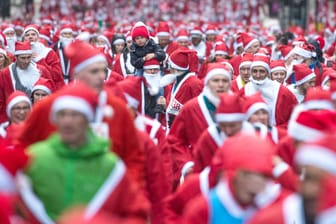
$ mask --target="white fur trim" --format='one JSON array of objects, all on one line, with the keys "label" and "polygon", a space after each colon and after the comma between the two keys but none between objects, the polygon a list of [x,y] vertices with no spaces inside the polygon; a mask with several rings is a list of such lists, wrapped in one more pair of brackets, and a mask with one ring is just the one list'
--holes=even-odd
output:
[{"label": "white fur trim", "polygon": [[229,79],[230,81],[231,79],[231,74],[225,69],[219,68],[215,68],[217,69],[213,69],[207,73],[204,79],[204,85],[208,85],[207,84],[211,78],[212,78],[217,75],[220,75],[225,77]]},{"label": "white fur trim", "polygon": [[215,125],[215,123],[212,118],[208,109],[207,108],[203,98],[204,94],[205,93],[201,93],[197,98],[198,104],[202,113],[202,114],[206,121],[208,126]]},{"label": "white fur trim", "polygon": [[243,61],[245,62],[241,62],[239,66],[239,70],[242,66],[249,66],[250,67],[252,63],[252,61]]},{"label": "white fur trim", "polygon": [[288,135],[294,138],[295,139],[302,141],[313,141],[323,137],[323,133],[317,130],[300,124],[293,120],[294,121],[290,121],[288,128]]},{"label": "white fur trim", "polygon": [[303,104],[305,108],[306,109],[310,110],[315,109],[319,109],[334,110],[334,107],[332,102],[328,100],[313,100],[305,102]]},{"label": "white fur trim", "polygon": [[292,49],[292,53],[293,53],[297,54],[306,58],[311,58],[312,56],[312,52],[310,51],[308,51],[300,47],[296,46]]},{"label": "white fur trim", "polygon": [[189,40],[189,37],[187,36],[178,36],[176,39],[176,41],[185,40]]},{"label": "white fur trim", "polygon": [[189,65],[186,67],[180,67],[180,66],[175,64],[171,59],[170,57],[169,59],[170,67],[175,69],[185,71],[183,70],[188,70],[189,69]]},{"label": "white fur trim", "polygon": [[170,33],[168,32],[158,32],[156,35],[157,37],[162,36],[170,36]]},{"label": "white fur trim", "polygon": [[63,28],[65,29],[61,29],[60,34],[67,32],[68,34],[69,32],[73,33],[73,30],[70,28]]},{"label": "white fur trim", "polygon": [[283,71],[287,72],[287,69],[284,67],[282,66],[278,66],[273,68],[269,71],[272,73],[273,72],[279,71]]},{"label": "white fur trim", "polygon": [[260,40],[254,39],[250,41],[244,48],[245,51],[250,47],[256,42],[260,42],[258,41]]},{"label": "white fur trim", "polygon": [[126,172],[126,167],[124,163],[120,160],[119,159],[109,176],[88,205],[84,215],[85,219],[88,220],[90,219],[98,213],[100,208],[101,208],[108,198],[118,185],[124,176]]},{"label": "white fur trim", "polygon": [[298,149],[297,153],[295,155],[294,159],[296,164],[303,165],[311,165],[316,166],[327,171],[334,175],[336,174],[336,154],[329,149],[321,146],[315,145],[307,145],[309,146],[304,146]]},{"label": "white fur trim", "polygon": [[314,73],[312,73],[306,76],[302,79],[296,82],[295,85],[296,86],[298,86],[310,80],[315,77],[316,77],[316,74]]},{"label": "white fur trim", "polygon": [[0,178],[1,176],[0,185],[0,191],[2,192],[11,193],[15,193],[16,186],[15,183],[14,178],[10,172],[1,164],[0,165]]},{"label": "white fur trim", "polygon": [[160,65],[147,65],[145,66],[144,64],[143,68],[144,70],[147,69],[160,69]]},{"label": "white fur trim", "polygon": [[285,199],[283,203],[283,207],[284,223],[289,224],[302,224],[306,223],[304,221],[302,204],[303,204],[302,200],[300,196],[296,194],[292,194]]},{"label": "white fur trim", "polygon": [[51,90],[45,86],[43,85],[37,85],[33,87],[32,92],[36,91],[37,90],[42,90],[48,93],[49,96],[51,94]]},{"label": "white fur trim", "polygon": [[19,55],[28,54],[32,54],[33,53],[32,50],[16,50],[14,53],[14,55]]},{"label": "white fur trim", "polygon": [[133,108],[137,109],[140,103],[138,100],[126,93],[123,94],[125,95],[127,102],[128,106],[132,107]]},{"label": "white fur trim", "polygon": [[30,31],[35,31],[39,37],[39,32],[36,28],[32,27],[28,27],[24,30],[23,34],[24,34]]},{"label": "white fur trim", "polygon": [[257,66],[261,66],[265,68],[267,68],[265,69],[269,72],[267,73],[270,73],[270,67],[268,63],[261,61],[253,61],[250,66],[252,72],[253,67]]},{"label": "white fur trim", "polygon": [[243,121],[245,118],[245,114],[243,113],[232,113],[228,114],[222,113],[221,114],[217,114],[215,115],[217,123],[222,122],[234,122]]},{"label": "white fur trim", "polygon": [[31,103],[30,99],[26,96],[18,96],[14,98],[9,102],[9,104],[7,106],[6,110],[8,118],[9,117],[10,117],[11,110],[14,105],[20,102],[27,102],[31,108]]},{"label": "white fur trim", "polygon": [[199,175],[200,189],[202,193],[203,196],[206,197],[207,197],[208,194],[210,189],[209,184],[209,178],[210,170],[211,170],[209,166],[206,167],[201,171]]},{"label": "white fur trim", "polygon": [[184,182],[185,178],[187,175],[189,170],[194,167],[194,162],[192,161],[188,161],[188,162],[184,164],[181,170],[180,184],[182,184]]},{"label": "white fur trim", "polygon": [[259,102],[254,104],[247,110],[246,115],[246,120],[247,120],[257,111],[261,109],[263,109],[267,111],[269,114],[269,109],[267,105],[265,104],[267,103]]},{"label": "white fur trim", "polygon": [[51,121],[55,122],[56,118],[56,113],[61,110],[65,109],[69,109],[77,111],[83,114],[87,117],[88,121],[93,121],[94,119],[94,113],[93,109],[87,101],[79,97],[67,95],[59,97],[53,102],[52,108],[51,119]]},{"label": "white fur trim", "polygon": [[45,35],[41,34],[40,36],[39,34],[39,38],[49,41],[50,41],[50,37],[49,37]]},{"label": "white fur trim", "polygon": [[215,55],[221,54],[222,55],[226,55],[227,57],[228,53],[228,52],[220,50],[216,51],[215,50]]},{"label": "white fur trim", "polygon": [[5,34],[9,31],[11,31],[15,32],[15,29],[12,27],[10,26],[1,31]]},{"label": "white fur trim", "polygon": [[191,36],[196,35],[201,35],[201,37],[203,33],[199,30],[192,30],[190,33]]},{"label": "white fur trim", "polygon": [[317,222],[315,223],[322,224],[332,224],[336,223],[336,206],[329,208],[319,213],[319,215],[317,217]]},{"label": "white fur trim", "polygon": [[124,39],[119,38],[113,41],[113,45],[120,44],[125,44],[125,43]]},{"label": "white fur trim", "polygon": [[104,55],[100,54],[99,54],[97,55],[96,55],[85,60],[77,65],[74,69],[74,73],[77,73],[87,66],[94,63],[102,61],[102,62],[106,62],[106,59]]},{"label": "white fur trim", "polygon": [[273,168],[272,172],[273,176],[273,177],[278,178],[287,170],[289,169],[289,165],[287,163],[283,162],[282,162],[278,164]]},{"label": "white fur trim", "polygon": [[205,33],[207,35],[216,34],[219,33],[215,30],[207,30]]}]

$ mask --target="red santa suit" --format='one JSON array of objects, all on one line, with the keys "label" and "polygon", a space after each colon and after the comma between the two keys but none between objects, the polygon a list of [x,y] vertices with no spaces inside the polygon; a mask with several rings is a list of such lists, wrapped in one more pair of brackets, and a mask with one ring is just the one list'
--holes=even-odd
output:
[{"label": "red santa suit", "polygon": [[[245,53],[240,56],[237,56],[235,60],[235,58],[231,59],[230,63],[232,64],[236,78],[232,81],[231,86],[231,90],[234,92],[239,92],[239,90],[243,88],[245,85],[246,84],[241,77],[240,72],[241,67],[244,66],[246,67],[251,65],[253,59],[253,55],[248,53]],[[236,73],[237,71],[237,75]]]},{"label": "red santa suit", "polygon": [[[14,77],[13,71],[14,67],[14,63],[0,71],[0,122],[4,122],[8,120],[6,112],[6,100],[12,92],[16,91],[16,81]],[[30,63],[27,69],[22,70],[16,67],[17,74],[21,84],[31,90],[32,90],[33,86],[37,81],[41,77],[48,79],[51,79],[51,76],[48,70],[44,66],[38,65],[34,63]],[[28,82],[24,81],[24,77],[31,77]]]},{"label": "red santa suit", "polygon": [[125,78],[129,75],[134,73],[135,68],[132,65],[130,61],[130,54],[126,48],[119,56],[120,57],[115,58],[115,62],[112,70],[120,74]]}]

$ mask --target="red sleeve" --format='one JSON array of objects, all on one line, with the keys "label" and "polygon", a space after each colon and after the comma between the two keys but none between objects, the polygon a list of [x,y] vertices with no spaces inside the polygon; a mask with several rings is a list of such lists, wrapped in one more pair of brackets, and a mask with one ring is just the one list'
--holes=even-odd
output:
[{"label": "red sleeve", "polygon": [[112,71],[114,71],[122,75],[123,75],[123,73],[121,67],[120,56],[116,58],[115,61],[115,62],[112,68]]},{"label": "red sleeve", "polygon": [[285,86],[281,86],[279,91],[279,95],[277,99],[276,108],[276,124],[281,127],[286,128],[291,115],[294,108],[298,103],[296,98],[293,93],[290,92]]},{"label": "red sleeve", "polygon": [[211,141],[211,137],[209,134],[207,128],[201,135],[195,146],[193,151],[194,153],[194,160],[195,164],[193,170],[195,172],[201,172],[206,166],[210,165],[211,161],[216,149],[217,149],[217,145],[213,143],[215,141]]},{"label": "red sleeve", "polygon": [[5,86],[6,84],[4,79],[5,75],[0,69],[0,123],[2,123],[8,120],[8,118],[6,112],[6,96],[5,92],[6,92]]},{"label": "red sleeve", "polygon": [[184,213],[183,214],[183,224],[201,224],[208,223],[209,221],[209,210],[207,200],[201,195],[188,203],[188,205],[187,205]]},{"label": "red sleeve", "polygon": [[280,140],[280,141],[276,147],[277,154],[286,162],[289,166],[294,167],[294,163],[293,159],[295,151],[294,142],[292,138],[288,136]]},{"label": "red sleeve", "polygon": [[300,181],[299,177],[290,166],[289,168],[280,175],[277,179],[280,184],[285,188],[291,191],[296,192],[300,189],[299,188]]},{"label": "red sleeve", "polygon": [[203,62],[201,65],[201,66],[197,75],[197,77],[201,80],[203,80],[205,78],[208,65],[206,62]]},{"label": "red sleeve", "polygon": [[[38,64],[41,64],[47,67],[47,68],[50,72],[53,80],[55,84],[55,89],[57,90],[64,86],[65,85],[63,77],[62,70],[59,59],[55,51],[51,50],[50,50],[46,57],[38,62]],[[43,61],[44,59],[44,63]]]}]

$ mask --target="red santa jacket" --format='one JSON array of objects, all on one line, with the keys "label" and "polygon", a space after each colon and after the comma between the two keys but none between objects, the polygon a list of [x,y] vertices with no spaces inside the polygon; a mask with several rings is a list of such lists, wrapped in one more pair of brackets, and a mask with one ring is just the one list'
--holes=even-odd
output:
[{"label": "red santa jacket", "polygon": [[[111,146],[111,150],[115,152],[125,163],[130,173],[139,184],[143,185],[144,175],[144,151],[139,147],[139,143],[136,132],[136,129],[134,125],[132,116],[125,103],[113,95],[107,90],[107,102],[103,112],[103,118],[102,122],[107,123],[109,131],[109,136],[112,142]],[[57,97],[57,92],[42,101],[40,101],[34,105],[34,109],[28,117],[22,130],[19,136],[18,143],[25,147],[35,142],[46,139],[51,133],[55,131],[55,127],[49,122],[49,114],[53,100]]]},{"label": "red santa jacket", "polygon": [[[8,119],[6,112],[6,101],[10,94],[15,91],[15,81],[14,77],[12,73],[12,65],[9,66],[0,71],[0,123],[7,121]],[[32,64],[36,68],[36,72],[39,72],[41,77],[48,79],[52,79],[52,77],[50,73],[44,66],[40,65]]]}]

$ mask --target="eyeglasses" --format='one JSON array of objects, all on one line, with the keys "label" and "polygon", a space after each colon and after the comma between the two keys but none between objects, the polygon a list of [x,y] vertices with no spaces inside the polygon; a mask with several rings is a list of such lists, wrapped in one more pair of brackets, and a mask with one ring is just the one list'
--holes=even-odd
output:
[{"label": "eyeglasses", "polygon": [[22,107],[16,106],[18,107],[12,107],[12,109],[11,110],[15,112],[23,111],[27,112],[26,111],[30,110],[30,106],[26,106]]}]

